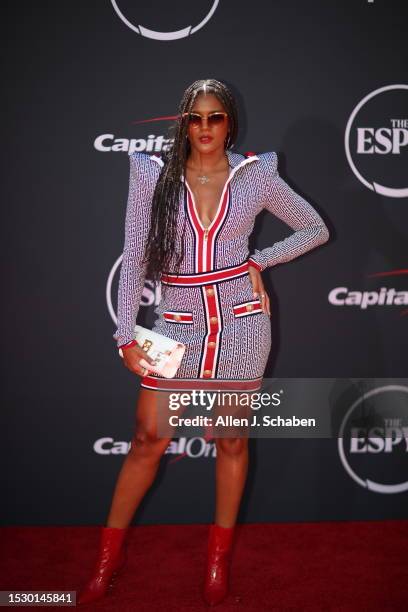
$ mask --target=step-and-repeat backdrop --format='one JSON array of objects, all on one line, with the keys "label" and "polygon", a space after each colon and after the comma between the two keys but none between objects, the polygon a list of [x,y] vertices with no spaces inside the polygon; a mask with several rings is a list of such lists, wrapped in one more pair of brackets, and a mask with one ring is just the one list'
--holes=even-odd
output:
[{"label": "step-and-repeat backdrop", "polygon": [[[332,437],[324,438],[250,439],[250,472],[239,521],[275,521],[395,518],[408,516],[408,428],[400,409],[407,406],[408,290],[408,159],[407,6],[403,0],[328,0],[253,2],[218,0],[137,2],[126,0],[82,3],[79,9],[70,2],[39,4],[21,0],[10,8],[4,36],[7,58],[2,94],[8,105],[3,118],[3,333],[2,524],[97,524],[106,520],[114,484],[132,437],[140,380],[123,367],[111,335],[115,332],[118,279],[123,245],[130,150],[159,154],[169,142],[169,129],[185,87],[198,78],[217,78],[229,84],[237,95],[240,111],[240,135],[234,151],[278,152],[280,175],[318,210],[331,232],[329,243],[289,263],[268,269],[262,274],[272,303],[272,347],[266,377],[336,379]],[[215,450],[214,439],[175,437],[162,460],[158,477],[134,518],[139,523],[209,522],[213,519]],[[290,234],[292,230],[265,210],[257,217],[252,245],[262,249]],[[347,437],[344,429],[350,413],[372,394],[384,398],[369,427],[361,427],[357,435]],[[150,326],[161,292],[147,279],[137,322]],[[380,379],[367,390],[365,379]]]}]

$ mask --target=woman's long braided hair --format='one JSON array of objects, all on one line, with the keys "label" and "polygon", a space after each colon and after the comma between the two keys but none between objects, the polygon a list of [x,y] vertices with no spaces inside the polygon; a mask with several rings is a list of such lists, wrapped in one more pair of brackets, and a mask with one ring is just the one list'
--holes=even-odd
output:
[{"label": "woman's long braided hair", "polygon": [[183,114],[190,112],[199,93],[210,93],[216,96],[223,105],[228,114],[229,122],[229,130],[225,144],[226,149],[232,148],[235,144],[238,132],[238,114],[236,101],[230,90],[224,83],[214,79],[207,79],[194,81],[185,91],[179,106],[177,118],[169,131],[170,135],[174,134],[174,142],[162,157],[164,164],[156,184],[152,202],[151,222],[144,255],[144,263],[147,263],[146,278],[159,282],[162,273],[178,273],[183,260],[184,248],[185,222],[183,228],[181,253],[176,253],[177,218],[181,192],[183,188],[183,197],[185,187],[181,180],[182,176],[186,176],[186,161],[190,152],[190,144],[187,136],[188,130],[188,118]]}]

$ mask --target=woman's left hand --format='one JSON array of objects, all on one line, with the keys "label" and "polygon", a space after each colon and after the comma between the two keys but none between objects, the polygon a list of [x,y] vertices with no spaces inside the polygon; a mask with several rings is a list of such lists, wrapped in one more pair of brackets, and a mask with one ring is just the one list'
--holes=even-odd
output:
[{"label": "woman's left hand", "polygon": [[262,311],[270,316],[271,316],[269,296],[267,294],[265,290],[261,274],[259,270],[252,266],[249,266],[248,271],[249,276],[253,287],[254,295],[254,299],[259,298],[261,303]]}]

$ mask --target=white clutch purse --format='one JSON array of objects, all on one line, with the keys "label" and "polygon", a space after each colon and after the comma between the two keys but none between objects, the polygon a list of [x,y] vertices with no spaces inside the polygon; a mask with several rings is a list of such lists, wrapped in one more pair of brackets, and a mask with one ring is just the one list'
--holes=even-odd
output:
[{"label": "white clutch purse", "polygon": [[[187,345],[178,342],[168,337],[136,324],[134,331],[134,338],[138,344],[146,353],[150,357],[154,360],[154,365],[149,363],[143,359],[140,360],[140,365],[155,373],[167,378],[173,378],[179,367]],[[119,354],[123,357],[123,353],[119,350]]]}]

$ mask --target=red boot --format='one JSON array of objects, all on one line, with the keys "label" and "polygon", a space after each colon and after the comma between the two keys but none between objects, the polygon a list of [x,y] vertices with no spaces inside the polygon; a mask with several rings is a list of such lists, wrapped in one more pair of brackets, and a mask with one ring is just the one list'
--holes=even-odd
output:
[{"label": "red boot", "polygon": [[210,605],[215,605],[223,600],[228,592],[228,579],[231,548],[233,539],[234,527],[226,528],[220,526],[216,524],[212,524],[210,528],[208,547],[207,570],[204,591],[204,599]]},{"label": "red boot", "polygon": [[126,559],[123,544],[128,528],[122,528],[102,527],[99,548],[99,555],[92,577],[80,595],[77,602],[80,605],[102,598],[113,584],[113,581],[117,573],[123,568]]}]

